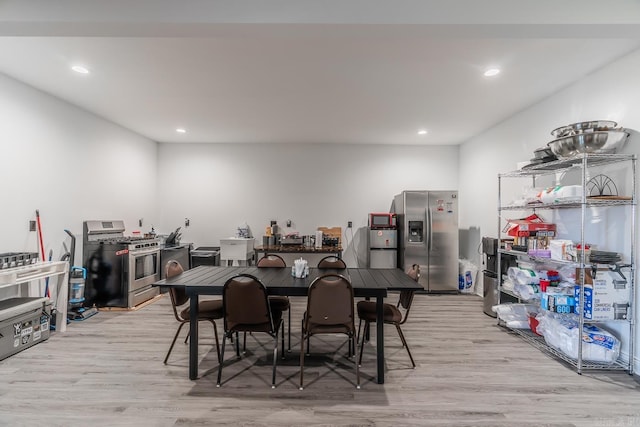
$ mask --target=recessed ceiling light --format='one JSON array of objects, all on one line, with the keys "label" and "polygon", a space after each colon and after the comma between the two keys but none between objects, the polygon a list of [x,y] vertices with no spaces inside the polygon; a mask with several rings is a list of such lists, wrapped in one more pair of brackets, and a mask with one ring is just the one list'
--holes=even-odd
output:
[{"label": "recessed ceiling light", "polygon": [[498,75],[501,71],[500,69],[496,68],[490,68],[484,72],[484,76],[488,77],[492,77]]},{"label": "recessed ceiling light", "polygon": [[419,136],[420,135],[425,135],[429,132],[428,131],[423,129],[421,130],[420,130],[417,132]]},{"label": "recessed ceiling light", "polygon": [[179,133],[186,133],[186,130],[183,128],[176,128],[176,132]]},{"label": "recessed ceiling light", "polygon": [[82,74],[89,74],[89,70],[85,67],[80,65],[74,65],[76,66],[72,66],[71,69],[76,72]]}]

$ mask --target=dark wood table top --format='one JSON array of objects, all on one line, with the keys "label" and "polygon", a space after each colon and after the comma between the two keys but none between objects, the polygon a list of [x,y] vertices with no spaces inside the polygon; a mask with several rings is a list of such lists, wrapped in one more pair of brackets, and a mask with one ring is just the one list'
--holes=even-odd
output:
[{"label": "dark wood table top", "polygon": [[185,287],[186,293],[221,295],[223,287],[227,280],[235,275],[244,273],[253,275],[262,281],[267,288],[269,293],[275,295],[306,296],[311,282],[317,277],[324,274],[332,273],[344,275],[350,280],[356,296],[363,297],[369,297],[386,296],[387,290],[423,290],[422,286],[413,280],[400,269],[385,269],[349,268],[342,270],[332,270],[311,268],[307,278],[296,278],[292,276],[290,267],[280,268],[258,268],[254,266],[242,267],[228,267],[198,266],[177,276],[156,282],[153,286],[176,287]]}]

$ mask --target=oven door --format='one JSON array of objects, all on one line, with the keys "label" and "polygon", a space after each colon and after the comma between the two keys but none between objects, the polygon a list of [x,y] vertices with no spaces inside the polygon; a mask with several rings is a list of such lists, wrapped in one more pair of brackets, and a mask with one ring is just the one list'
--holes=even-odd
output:
[{"label": "oven door", "polygon": [[134,292],[145,287],[146,287],[159,280],[160,258],[160,252],[159,248],[154,248],[152,249],[144,249],[129,252],[129,293]]}]

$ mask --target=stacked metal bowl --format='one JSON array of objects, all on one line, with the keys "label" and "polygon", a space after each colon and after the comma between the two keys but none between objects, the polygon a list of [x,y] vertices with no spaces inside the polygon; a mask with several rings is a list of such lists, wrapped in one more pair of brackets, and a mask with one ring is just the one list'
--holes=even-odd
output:
[{"label": "stacked metal bowl", "polygon": [[560,127],[550,132],[556,139],[546,144],[558,158],[569,158],[584,153],[614,153],[624,146],[630,134],[623,128],[616,128],[617,123],[612,121],[600,120],[594,121],[582,122]]}]

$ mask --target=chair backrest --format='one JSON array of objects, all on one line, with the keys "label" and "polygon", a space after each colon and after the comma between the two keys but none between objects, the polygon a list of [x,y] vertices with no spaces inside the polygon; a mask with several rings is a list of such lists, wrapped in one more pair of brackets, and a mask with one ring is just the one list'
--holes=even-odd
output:
[{"label": "chair backrest", "polygon": [[269,267],[286,267],[286,263],[283,258],[277,255],[273,254],[266,254],[258,260],[257,265],[258,268]]},{"label": "chair backrest", "polygon": [[229,279],[225,284],[223,290],[223,299],[224,321],[225,331],[229,332],[238,331],[271,332],[276,331],[268,300],[267,292],[263,283],[254,276],[246,274],[239,274]]},{"label": "chair backrest", "polygon": [[420,276],[420,268],[418,264],[413,264],[407,271],[407,275],[417,282],[419,280]]},{"label": "chair backrest", "polygon": [[[412,303],[415,294],[415,290],[405,290],[400,292],[400,295],[398,303],[398,307],[401,307],[405,309],[405,312],[402,321],[399,323],[401,324],[405,323],[407,319]],[[420,277],[420,268],[418,264],[413,264],[411,268],[407,271],[407,275],[417,282]]]},{"label": "chair backrest", "polygon": [[331,255],[323,258],[319,262],[317,268],[322,269],[346,269],[347,267],[345,262],[341,259],[336,256]]},{"label": "chair backrest", "polygon": [[333,326],[344,327],[346,331],[353,331],[354,327],[354,299],[352,286],[350,282],[346,277],[336,274],[326,274],[315,279],[309,287],[307,303],[307,330],[312,333],[316,327],[321,330],[322,327]]},{"label": "chair backrest", "polygon": [[165,276],[166,278],[170,278],[174,277],[183,272],[184,272],[184,270],[181,264],[176,260],[169,260],[165,265]]},{"label": "chair backrest", "polygon": [[[189,299],[184,289],[185,288],[169,288],[169,292],[175,317],[179,321],[183,321],[182,317],[180,316],[177,308],[185,304]],[[179,262],[175,260],[169,260],[165,265],[165,278],[171,278],[176,276],[185,271]]]}]

